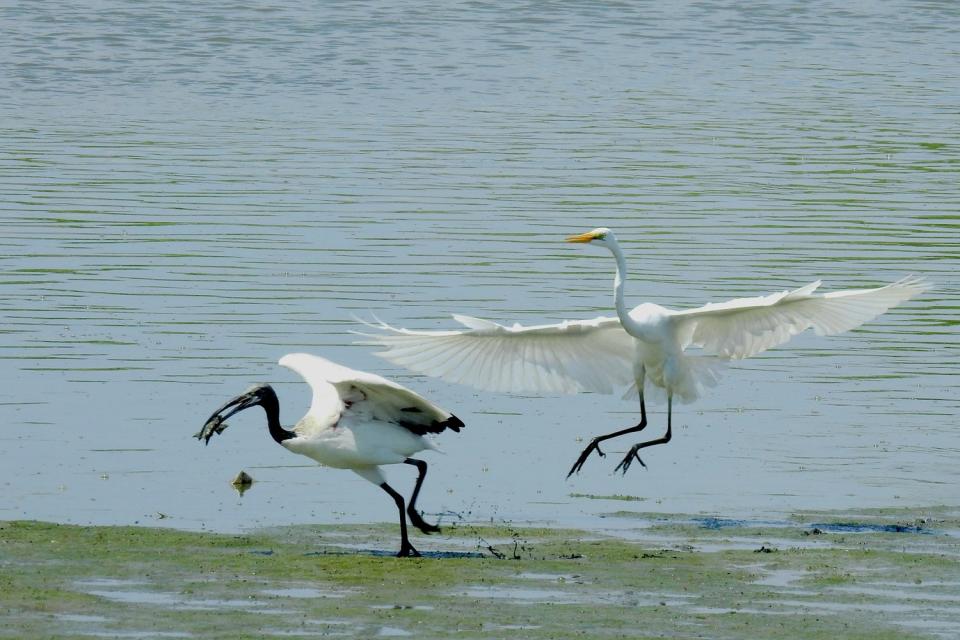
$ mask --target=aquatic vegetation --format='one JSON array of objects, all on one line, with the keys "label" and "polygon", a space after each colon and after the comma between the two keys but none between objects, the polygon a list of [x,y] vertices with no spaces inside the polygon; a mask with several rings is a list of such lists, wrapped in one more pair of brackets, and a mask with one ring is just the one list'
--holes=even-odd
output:
[{"label": "aquatic vegetation", "polygon": [[[392,556],[392,525],[284,527],[233,535],[134,527],[83,527],[34,522],[0,523],[0,620],[6,632],[23,639],[75,634],[143,634],[176,637],[203,636],[211,631],[240,638],[295,634],[356,636],[415,634],[424,637],[489,637],[570,638],[597,633],[655,637],[680,630],[705,637],[929,638],[927,627],[960,633],[960,538],[943,532],[955,530],[960,522],[948,509],[870,514],[872,524],[889,524],[923,518],[938,525],[930,532],[866,529],[855,534],[826,532],[806,537],[810,521],[842,520],[837,514],[805,514],[778,528],[726,521],[723,527],[705,527],[683,514],[663,518],[631,539],[575,530],[458,524],[431,538],[422,558],[399,560]],[[777,549],[775,553],[755,553],[764,546]]]}]

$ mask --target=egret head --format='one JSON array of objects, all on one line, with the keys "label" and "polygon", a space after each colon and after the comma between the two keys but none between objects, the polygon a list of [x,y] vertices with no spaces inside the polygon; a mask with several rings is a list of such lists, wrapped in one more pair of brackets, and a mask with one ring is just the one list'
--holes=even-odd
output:
[{"label": "egret head", "polygon": [[566,242],[575,243],[591,243],[609,246],[609,243],[615,241],[615,237],[612,231],[608,228],[604,227],[600,227],[588,232],[577,235],[570,236],[566,238]]}]

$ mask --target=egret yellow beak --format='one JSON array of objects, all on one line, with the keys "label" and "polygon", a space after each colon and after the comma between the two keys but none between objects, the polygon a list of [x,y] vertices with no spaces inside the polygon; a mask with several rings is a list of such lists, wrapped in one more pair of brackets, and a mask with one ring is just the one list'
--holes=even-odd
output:
[{"label": "egret yellow beak", "polygon": [[571,243],[588,243],[597,237],[597,234],[593,231],[577,235],[573,235],[566,238],[565,241]]}]

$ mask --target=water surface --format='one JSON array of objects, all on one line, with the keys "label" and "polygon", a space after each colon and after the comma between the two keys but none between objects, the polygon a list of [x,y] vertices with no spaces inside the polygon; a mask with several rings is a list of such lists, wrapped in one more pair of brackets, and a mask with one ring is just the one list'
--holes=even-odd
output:
[{"label": "water surface", "polygon": [[[227,434],[204,447],[191,438],[214,408],[255,381],[276,384],[286,422],[294,422],[308,406],[308,388],[275,362],[284,353],[303,350],[392,377],[458,413],[469,428],[442,438],[420,504],[442,519],[537,521],[585,527],[609,526],[616,505],[569,494],[638,495],[642,509],[756,516],[799,509],[957,503],[957,274],[960,243],[960,142],[957,125],[960,8],[952,3],[669,3],[330,3],[308,9],[298,5],[119,2],[13,2],[0,8],[6,73],[0,74],[0,485],[0,519],[37,518],[80,523],[145,523],[224,530],[285,523],[390,520],[393,508],[379,490],[346,472],[321,469],[274,446],[254,412],[237,417]],[[612,311],[612,259],[602,251],[562,243],[563,236],[602,225],[616,229],[631,263],[628,299],[680,307],[791,288],[822,277],[825,289],[875,286],[915,272],[936,281],[937,289],[852,333],[827,339],[810,335],[733,367],[712,394],[675,412],[675,441],[644,456],[650,469],[610,474],[629,440],[567,483],[562,479],[588,437],[637,422],[635,402],[602,396],[551,397],[482,393],[400,371],[352,342],[353,315],[421,328],[450,327],[452,311],[513,323],[590,317]],[[227,483],[242,467],[258,481],[241,500]],[[397,469],[391,480],[408,487],[413,469]],[[654,406],[650,430],[662,429],[662,407]]]}]

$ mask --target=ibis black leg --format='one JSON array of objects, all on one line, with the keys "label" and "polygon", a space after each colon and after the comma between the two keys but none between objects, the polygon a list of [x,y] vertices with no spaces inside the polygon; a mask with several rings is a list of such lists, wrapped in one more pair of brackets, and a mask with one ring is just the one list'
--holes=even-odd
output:
[{"label": "ibis black leg", "polygon": [[641,416],[641,420],[637,425],[611,433],[593,438],[590,443],[582,452],[568,473],[567,478],[574,474],[579,472],[590,455],[595,449],[602,458],[606,455],[600,448],[599,444],[606,440],[630,433],[641,431],[647,426],[647,421],[644,400],[641,392],[640,398]]},{"label": "ibis black leg", "polygon": [[404,501],[403,497],[385,482],[379,485],[385,491],[393,498],[399,510],[401,538],[401,548],[396,557],[419,557],[420,553],[411,545],[407,533],[406,518]]},{"label": "ibis black leg", "polygon": [[663,437],[648,441],[636,444],[629,451],[625,457],[616,467],[615,471],[620,470],[624,475],[631,465],[635,458],[642,466],[646,466],[638,455],[638,451],[643,448],[668,443],[671,439],[672,400],[672,396],[668,396],[668,403],[667,430]]},{"label": "ibis black leg", "polygon": [[425,522],[416,508],[416,501],[418,496],[427,471],[427,463],[421,460],[407,458],[404,463],[416,466],[419,472],[414,489],[407,506],[407,513],[410,519],[411,524],[419,529],[423,533],[428,534],[441,531],[439,527]]}]

